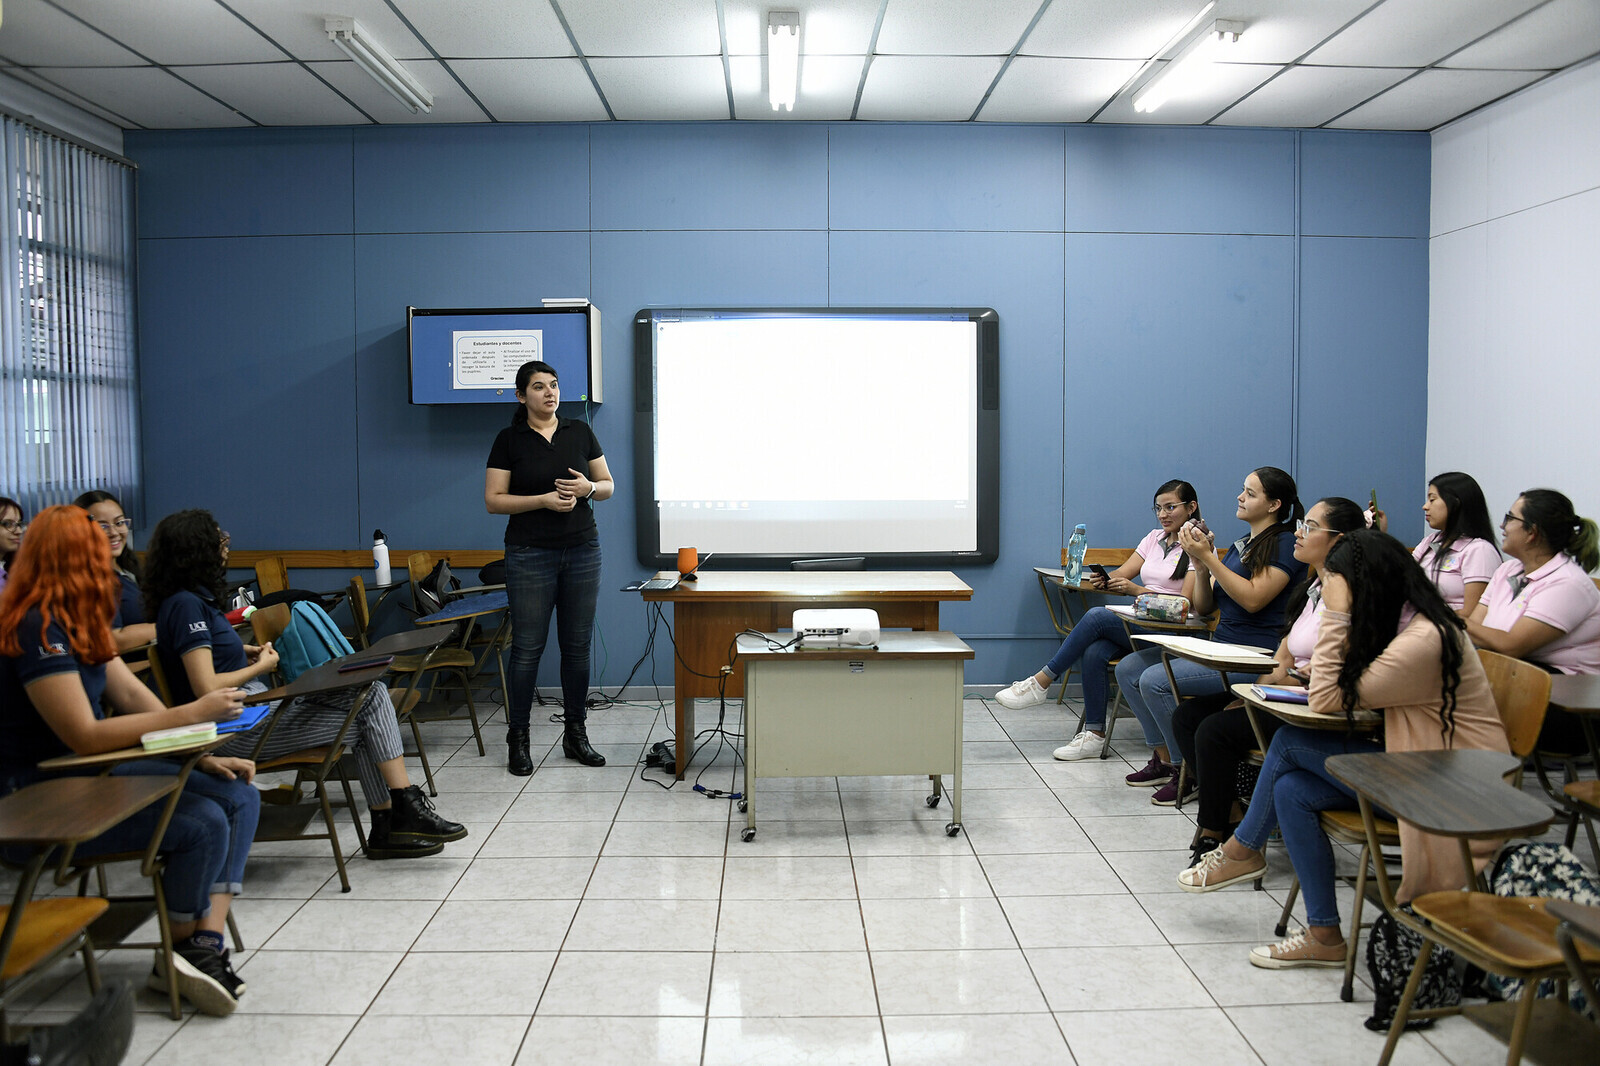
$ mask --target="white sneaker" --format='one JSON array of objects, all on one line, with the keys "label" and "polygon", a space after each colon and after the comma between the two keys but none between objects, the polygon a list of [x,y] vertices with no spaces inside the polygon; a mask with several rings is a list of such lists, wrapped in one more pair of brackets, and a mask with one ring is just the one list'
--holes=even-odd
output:
[{"label": "white sneaker", "polygon": [[998,692],[996,698],[1001,705],[1009,709],[1023,709],[1044,703],[1046,699],[1046,691],[1037,682],[1032,675]]},{"label": "white sneaker", "polygon": [[1106,738],[1089,731],[1083,731],[1078,734],[1067,744],[1054,750],[1053,756],[1057,761],[1074,761],[1099,758],[1105,747]]}]

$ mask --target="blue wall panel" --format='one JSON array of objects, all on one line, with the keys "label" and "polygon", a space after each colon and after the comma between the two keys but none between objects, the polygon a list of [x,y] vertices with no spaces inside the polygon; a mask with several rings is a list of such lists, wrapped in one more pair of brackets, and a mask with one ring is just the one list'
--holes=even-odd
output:
[{"label": "blue wall panel", "polygon": [[823,229],[827,223],[827,127],[773,123],[738,126],[721,123],[662,126],[630,124],[597,127],[593,134],[593,229],[601,230]]},{"label": "blue wall panel", "polygon": [[428,127],[380,127],[355,131],[354,166],[355,229],[364,233],[588,229],[588,128],[581,125],[520,127],[465,125]]},{"label": "blue wall panel", "polygon": [[1390,520],[1390,532],[1412,546],[1424,533],[1420,510],[1431,471],[1423,470],[1427,389],[1428,244],[1425,239],[1306,238],[1302,243],[1301,352],[1298,431],[1301,478],[1311,496],[1343,495],[1364,503],[1374,487]]},{"label": "blue wall panel", "polygon": [[356,373],[352,338],[352,244],[348,236],[143,240],[139,247],[141,388],[146,480],[145,508],[151,522],[172,511],[192,507],[210,508],[243,548],[267,543],[286,548],[345,546],[356,542],[353,502],[358,461],[354,421]]},{"label": "blue wall panel", "polygon": [[1314,235],[1428,237],[1430,210],[1431,139],[1427,134],[1343,131],[1302,131],[1301,135],[1301,233]]},{"label": "blue wall panel", "polygon": [[900,126],[864,124],[832,126],[829,131],[829,218],[833,229],[900,230],[1059,230],[1062,220],[1061,131],[1058,127],[945,125]]},{"label": "blue wall panel", "polygon": [[189,132],[139,133],[128,142],[140,165],[137,180],[139,237],[244,236],[349,232],[351,224],[351,131],[342,129],[260,129]]},{"label": "blue wall panel", "polygon": [[1182,127],[1116,127],[1074,126],[1065,128],[1066,229],[1070,231],[1278,234],[1294,233],[1294,132],[1281,130],[1267,131]]}]

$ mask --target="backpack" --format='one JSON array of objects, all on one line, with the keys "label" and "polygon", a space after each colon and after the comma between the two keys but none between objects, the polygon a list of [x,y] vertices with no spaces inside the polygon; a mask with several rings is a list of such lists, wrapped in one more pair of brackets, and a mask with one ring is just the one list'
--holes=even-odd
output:
[{"label": "backpack", "polygon": [[416,584],[416,591],[419,602],[415,605],[420,616],[432,615],[442,609],[452,593],[461,587],[460,581],[452,575],[447,561],[439,560],[429,574]]},{"label": "backpack", "polygon": [[[1496,896],[1535,897],[1565,900],[1591,905],[1600,905],[1600,884],[1570,849],[1554,843],[1530,842],[1505,848],[1497,859],[1490,880],[1490,889]],[[1522,991],[1524,981],[1490,973],[1484,979],[1485,990],[1504,999],[1516,998]],[[1573,983],[1569,1003],[1582,1014],[1587,1006],[1581,988]],[[1556,996],[1556,980],[1541,981],[1536,994],[1540,998]]]},{"label": "backpack", "polygon": [[[1390,1028],[1407,983],[1421,951],[1422,937],[1412,929],[1402,925],[1386,911],[1374,921],[1367,940],[1366,959],[1375,997],[1373,1015],[1363,1022],[1370,1031],[1387,1032]],[[1460,1002],[1463,981],[1452,952],[1435,944],[1412,1005],[1413,1010],[1449,1007]],[[1431,1028],[1434,1019],[1408,1018],[1407,1031]]]},{"label": "backpack", "polygon": [[307,670],[339,657],[353,653],[354,649],[321,606],[310,600],[297,600],[290,605],[291,619],[274,646],[280,656],[279,671],[287,682],[291,682]]}]

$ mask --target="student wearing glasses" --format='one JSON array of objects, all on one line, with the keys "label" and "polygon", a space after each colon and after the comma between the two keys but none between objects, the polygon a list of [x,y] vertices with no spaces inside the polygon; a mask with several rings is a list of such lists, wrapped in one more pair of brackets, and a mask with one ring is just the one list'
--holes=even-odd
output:
[{"label": "student wearing glasses", "polygon": [[[1576,515],[1570,499],[1560,492],[1543,488],[1527,490],[1516,499],[1502,519],[1502,543],[1508,559],[1493,574],[1484,595],[1467,621],[1467,632],[1476,646],[1532,662],[1553,672],[1567,674],[1600,674],[1600,595],[1588,573],[1600,564],[1600,531],[1593,520]],[[1566,752],[1587,751],[1579,721],[1566,712],[1550,709],[1538,743],[1542,749]]]},{"label": "student wearing glasses", "polygon": [[[1074,626],[1053,657],[1038,673],[1016,682],[997,694],[997,702],[1010,709],[1021,709],[1044,703],[1048,686],[1076,664],[1080,662],[1085,709],[1085,729],[1053,753],[1057,760],[1068,761],[1098,758],[1104,750],[1106,709],[1108,694],[1108,663],[1132,651],[1126,628],[1114,614],[1102,606],[1090,609]],[[1158,487],[1152,506],[1160,525],[1145,535],[1132,555],[1105,579],[1090,578],[1095,587],[1123,595],[1137,595],[1148,592],[1190,595],[1192,581],[1188,556],[1178,544],[1178,532],[1188,520],[1201,517],[1195,491],[1189,482],[1174,479]]]},{"label": "student wearing glasses", "polygon": [[0,590],[4,589],[7,579],[7,573],[14,557],[19,549],[23,532],[26,528],[21,504],[7,497],[0,496]]},{"label": "student wearing glasses", "polygon": [[81,494],[73,504],[87,510],[107,537],[111,547],[112,563],[120,583],[119,609],[112,621],[113,636],[120,654],[148,644],[156,639],[156,626],[145,620],[140,584],[140,564],[131,542],[132,522],[127,518],[119,501],[110,493],[99,489]]}]

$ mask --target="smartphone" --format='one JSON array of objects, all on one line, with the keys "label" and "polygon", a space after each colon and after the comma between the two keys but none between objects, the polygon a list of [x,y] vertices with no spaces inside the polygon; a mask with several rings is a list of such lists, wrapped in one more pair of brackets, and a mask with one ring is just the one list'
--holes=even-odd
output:
[{"label": "smartphone", "polygon": [[1090,564],[1089,569],[1103,582],[1109,582],[1109,573],[1104,566],[1099,564]]},{"label": "smartphone", "polygon": [[1375,488],[1371,490],[1369,506],[1370,511],[1375,512],[1378,510],[1378,503]]},{"label": "smartphone", "polygon": [[394,655],[386,655],[351,661],[340,665],[337,672],[343,673],[362,671],[388,665],[394,661]]}]

